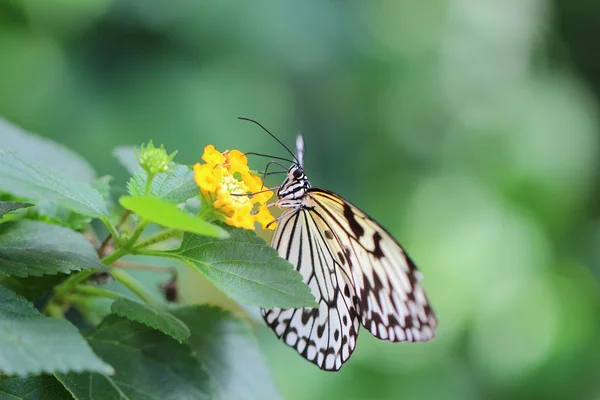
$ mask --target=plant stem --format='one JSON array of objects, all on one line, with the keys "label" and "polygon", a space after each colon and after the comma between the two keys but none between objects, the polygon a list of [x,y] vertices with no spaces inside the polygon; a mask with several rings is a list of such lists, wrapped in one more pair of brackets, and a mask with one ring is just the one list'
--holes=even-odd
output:
[{"label": "plant stem", "polygon": [[99,297],[103,297],[113,299],[117,299],[122,297],[120,294],[104,289],[94,286],[79,284],[74,286],[75,290],[81,293]]},{"label": "plant stem", "polygon": [[50,302],[45,306],[44,313],[51,317],[59,319],[64,319],[63,309],[60,305]]},{"label": "plant stem", "polygon": [[137,263],[129,261],[118,261],[113,264],[114,268],[115,267],[126,269],[131,269],[135,270],[148,271],[160,273],[172,273],[176,272],[174,267],[169,267],[149,265]]},{"label": "plant stem", "polygon": [[74,286],[84,281],[94,274],[97,271],[89,270],[85,270],[72,275],[66,280],[55,288],[54,294],[48,303],[48,307],[55,299],[60,299]]},{"label": "plant stem", "polygon": [[198,217],[207,221],[210,220],[206,217],[213,215],[214,217],[215,212],[214,207],[210,204],[204,199],[204,196],[202,196],[202,200],[201,207],[198,214],[197,215]]},{"label": "plant stem", "polygon": [[148,195],[150,192],[151,187],[154,176],[154,174],[151,174],[149,171],[147,174],[146,184],[144,192],[144,196],[148,196]]},{"label": "plant stem", "polygon": [[120,258],[128,254],[129,254],[129,249],[122,247],[116,250],[112,253],[106,256],[102,259],[102,263],[107,266],[109,266],[114,262]]},{"label": "plant stem", "polygon": [[[46,307],[47,310],[58,299],[62,299],[71,289],[80,284],[96,273],[96,270],[86,270],[73,274],[66,280],[55,288],[54,295],[50,299]],[[102,259],[103,264],[108,266],[118,259],[129,253],[126,249],[120,248]]]},{"label": "plant stem", "polygon": [[148,247],[149,246],[158,243],[175,236],[181,233],[181,231],[173,228],[163,231],[141,242],[133,247],[132,251],[137,253],[137,250]]},{"label": "plant stem", "polygon": [[144,249],[140,249],[135,252],[136,255],[151,256],[166,258],[170,258],[179,259],[179,257],[177,254],[171,253],[167,251],[158,250]]},{"label": "plant stem", "polygon": [[147,304],[156,304],[157,302],[155,299],[141,283],[133,277],[124,271],[116,268],[112,270],[112,274],[115,279],[126,287],[140,299]]},{"label": "plant stem", "polygon": [[98,253],[101,254],[104,249],[108,244],[111,239],[111,237],[119,247],[121,243],[118,232],[116,227],[114,227],[108,219],[104,217],[100,218],[100,219],[104,224],[107,228],[109,232],[109,236],[103,241],[98,250]]},{"label": "plant stem", "polygon": [[131,249],[144,230],[148,224],[150,222],[142,220],[137,227],[130,238],[125,245],[126,248]]}]

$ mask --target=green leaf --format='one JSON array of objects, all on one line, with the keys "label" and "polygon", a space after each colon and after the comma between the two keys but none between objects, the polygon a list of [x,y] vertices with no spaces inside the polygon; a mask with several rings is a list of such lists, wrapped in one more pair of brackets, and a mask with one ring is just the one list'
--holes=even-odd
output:
[{"label": "green leaf", "polygon": [[259,349],[253,333],[246,323],[234,317],[231,313],[212,306],[192,306],[174,310],[173,313],[190,327],[192,335],[186,342],[191,346],[199,363],[206,366],[211,376],[216,380],[221,398],[241,400],[266,399],[279,399],[280,397],[262,354]]},{"label": "green leaf", "polygon": [[2,399],[23,400],[63,400],[72,398],[60,382],[57,381],[55,377],[44,375],[38,376],[18,377],[0,376],[0,395]]},{"label": "green leaf", "polygon": [[212,398],[216,389],[214,382],[203,367],[195,359],[190,348],[157,331],[140,324],[111,314],[106,318],[88,340],[95,352],[116,367],[115,376],[104,376],[92,373],[74,374],[56,374],[57,378],[77,400],[118,400],[185,400]]},{"label": "green leaf", "polygon": [[51,224],[61,225],[76,230],[83,230],[92,220],[92,218],[88,216],[74,212],[57,204],[50,201],[42,200],[26,213],[27,218],[45,222]]},{"label": "green leaf", "polygon": [[18,209],[30,207],[34,206],[34,205],[30,203],[10,202],[6,202],[0,201],[0,220],[3,215]]},{"label": "green leaf", "polygon": [[113,369],[94,354],[75,328],[69,322],[46,317],[39,313],[32,304],[0,285],[0,371],[8,375],[17,375],[21,376],[44,373],[77,371],[75,372],[92,371],[111,375]]},{"label": "green leaf", "polygon": [[28,198],[39,200],[48,200],[68,209],[93,217],[106,216],[107,212],[104,201],[99,192],[86,183],[75,181],[45,165],[32,162],[21,157],[11,150],[0,149],[0,190]]},{"label": "green leaf", "polygon": [[142,170],[137,160],[135,153],[135,146],[118,146],[113,150],[112,155],[118,159],[121,164],[131,175],[135,175],[137,172]]},{"label": "green leaf", "polygon": [[123,207],[134,212],[142,217],[146,220],[156,223],[165,227],[173,228],[206,236],[221,237],[228,237],[227,233],[218,226],[212,224],[179,208],[175,205],[159,199],[151,197],[131,197],[125,196],[120,198],[120,202]]},{"label": "green leaf", "polygon": [[190,331],[186,324],[161,307],[147,304],[142,304],[126,298],[121,298],[112,303],[111,307],[111,311],[115,314],[133,321],[141,323],[147,326],[158,330],[172,337],[181,343],[190,336]]},{"label": "green leaf", "polygon": [[59,272],[67,273],[80,270],[95,269],[108,271],[102,263],[93,247],[81,234],[60,226],[46,224],[38,221],[22,220],[15,222],[11,222],[0,225],[0,274],[11,276],[25,277],[30,275],[39,276],[46,274],[55,274]]},{"label": "green leaf", "polygon": [[[53,202],[48,200],[40,200],[35,206],[35,208],[28,211],[26,215],[28,219],[34,219],[54,224],[65,226],[77,231],[85,230],[88,225],[92,222],[92,217],[72,211]],[[110,187],[109,183],[112,178],[111,176],[103,176],[95,179],[92,183],[92,187],[98,191],[107,205],[111,203],[110,194]]]},{"label": "green leaf", "polygon": [[111,188],[110,184],[113,179],[113,177],[109,175],[104,175],[93,180],[91,186],[98,191],[102,198],[107,202],[110,200],[110,192]]},{"label": "green leaf", "polygon": [[69,276],[65,274],[60,273],[53,275],[18,277],[6,277],[1,282],[2,285],[21,296],[32,302],[42,297],[49,292],[56,286],[64,281]]},{"label": "green leaf", "polygon": [[[199,189],[193,178],[193,172],[187,166],[179,165],[170,168],[167,172],[157,174],[153,179],[148,196],[155,197],[170,203],[177,204],[183,203],[188,199],[199,195]],[[145,193],[145,189],[147,180],[147,173],[140,168],[130,180],[127,185],[128,191],[133,197],[143,197]]]},{"label": "green leaf", "polygon": [[252,231],[224,226],[232,237],[223,241],[212,238],[190,234],[185,234],[179,249],[167,252],[172,256],[179,259],[201,273],[216,286],[235,300],[242,303],[268,308],[276,307],[285,308],[315,307],[317,306],[308,286],[303,283],[301,276],[288,261],[281,258],[275,250],[269,246]]},{"label": "green leaf", "polygon": [[85,159],[66,147],[51,140],[26,131],[19,127],[0,117],[0,142],[3,148],[8,148],[12,149],[23,158],[30,160],[45,166],[62,172],[68,177],[82,182],[91,183],[96,174],[92,167]]}]

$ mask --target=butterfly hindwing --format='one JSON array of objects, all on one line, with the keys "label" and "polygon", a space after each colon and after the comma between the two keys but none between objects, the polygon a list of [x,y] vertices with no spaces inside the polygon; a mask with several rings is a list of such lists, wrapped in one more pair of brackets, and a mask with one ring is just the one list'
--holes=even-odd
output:
[{"label": "butterfly hindwing", "polygon": [[315,309],[307,308],[282,310],[278,308],[263,310],[263,316],[269,326],[289,345],[294,348],[304,357],[324,370],[339,370],[354,350],[360,325],[357,308],[353,302],[356,298],[353,285],[347,273],[336,257],[340,250],[330,244],[319,226],[320,222],[311,211],[304,209],[297,209],[288,213],[280,222],[271,243],[281,256],[289,260],[301,274],[304,282],[309,286],[319,306]]}]

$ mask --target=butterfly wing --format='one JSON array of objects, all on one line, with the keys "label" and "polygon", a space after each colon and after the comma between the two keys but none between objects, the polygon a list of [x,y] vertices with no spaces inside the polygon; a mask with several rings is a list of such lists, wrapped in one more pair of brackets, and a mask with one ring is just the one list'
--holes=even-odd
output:
[{"label": "butterfly wing", "polygon": [[383,228],[359,209],[332,192],[314,188],[307,191],[307,202],[316,218],[318,230],[323,231],[327,246],[333,249],[342,247],[341,254],[346,257],[351,282],[357,298],[355,302],[362,325],[377,338],[394,342],[405,341],[425,341],[433,338],[437,324],[435,315],[420,283],[421,275],[413,262],[394,238]]},{"label": "butterfly wing", "polygon": [[342,250],[337,244],[329,242],[320,226],[322,223],[311,210],[299,208],[289,212],[280,220],[272,240],[272,245],[282,257],[290,261],[302,275],[304,281],[310,288],[318,304],[318,308],[283,309],[277,308],[263,310],[263,316],[266,322],[285,343],[294,348],[305,358],[325,370],[338,371],[344,362],[349,358],[355,347],[360,324],[357,309],[352,299],[356,299],[350,273],[335,257]]}]

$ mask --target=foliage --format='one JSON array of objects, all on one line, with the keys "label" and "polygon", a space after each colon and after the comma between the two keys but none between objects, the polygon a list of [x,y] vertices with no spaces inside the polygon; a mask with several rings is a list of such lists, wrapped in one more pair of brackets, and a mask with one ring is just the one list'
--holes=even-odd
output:
[{"label": "foliage", "polygon": [[[113,203],[107,200],[109,219],[118,225],[121,195],[142,196],[145,189],[144,170],[131,193],[131,178],[141,170],[132,146],[151,140],[171,152],[176,149],[180,167],[154,177],[152,186],[162,185],[161,177],[186,172],[159,199],[172,203],[192,192],[183,209],[198,212],[198,187],[186,176],[208,142],[220,149],[233,148],[288,158],[289,154],[258,127],[235,119],[240,116],[256,119],[292,149],[298,131],[306,139],[305,170],[313,185],[339,193],[375,218],[401,242],[424,275],[424,285],[440,321],[437,339],[425,345],[385,344],[361,333],[353,358],[336,374],[324,374],[279,341],[259,322],[254,330],[282,396],[289,400],[374,398],[381,399],[598,399],[600,355],[600,64],[595,37],[600,34],[599,1],[542,0],[528,1],[294,1],[266,0],[255,2],[189,1],[5,1],[0,2],[0,146],[99,190],[99,175],[109,175]],[[175,258],[127,255],[117,263],[145,263],[166,272],[126,270],[141,283],[137,294],[103,273],[92,277],[107,284],[84,284],[85,290],[100,289],[136,301],[140,294],[160,304],[160,286],[177,274],[175,294],[172,285],[161,286],[186,304],[215,304],[234,313],[233,321],[247,328],[246,315],[261,317],[255,308],[240,306],[196,271]],[[3,214],[2,223],[24,218],[84,231],[91,221],[101,240],[107,235],[100,221],[41,200],[33,206]],[[0,397],[65,399],[66,389],[52,375],[2,378]],[[51,289],[71,275],[62,274],[5,278],[1,283],[41,309]],[[253,375],[257,364],[242,362],[238,336],[228,335],[226,342],[246,380],[234,371],[213,382],[237,382],[228,398],[240,398],[248,384],[270,386],[264,375]],[[110,312],[110,299],[98,297],[78,305],[90,319],[68,310],[68,319],[87,334]],[[190,344],[208,316],[206,312],[196,325],[177,313],[193,334],[184,342]],[[152,249],[179,249],[181,237],[175,236]],[[126,237],[132,233],[135,220],[128,219],[120,231]],[[269,160],[249,156],[251,164],[263,169]],[[141,240],[150,237],[157,225],[150,223]],[[0,196],[0,200],[27,203],[28,199]],[[280,185],[282,175],[274,175],[267,186]],[[268,164],[268,173],[280,171],[278,164]],[[12,123],[43,136],[32,135]]]},{"label": "foliage", "polygon": [[[128,185],[130,196],[121,196],[120,203],[125,209],[120,211],[93,185],[59,170],[58,158],[51,166],[37,163],[28,150],[59,149],[67,168],[78,162],[83,170],[91,170],[83,159],[62,147],[36,137],[4,122],[3,134],[32,145],[18,150],[0,149],[0,190],[7,201],[0,202],[0,322],[0,370],[5,374],[0,381],[0,389],[16,398],[28,392],[31,398],[69,395],[76,399],[107,398],[148,399],[217,398],[227,393],[239,398],[277,398],[277,390],[272,386],[246,384],[249,374],[268,380],[268,375],[246,322],[217,308],[201,306],[180,308],[158,303],[149,288],[124,271],[118,260],[126,256],[158,257],[181,261],[216,285],[219,289],[241,303],[271,307],[309,307],[315,305],[310,291],[294,268],[253,232],[215,222],[214,208],[203,205],[195,215],[184,207],[187,200],[198,197],[199,192],[189,167],[173,163],[174,155],[150,145],[137,152],[140,168],[134,170]],[[93,305],[102,298],[113,304],[102,312],[102,321],[96,326],[97,308]],[[128,296],[102,286],[106,277],[129,291]],[[110,233],[104,241],[97,240],[94,221],[100,221]],[[40,203],[57,211],[51,220],[35,210]],[[162,243],[181,238],[181,244],[178,250],[161,250]],[[103,179],[102,184],[105,194],[110,187],[109,180]],[[147,233],[149,226],[154,226],[152,235]]]}]

